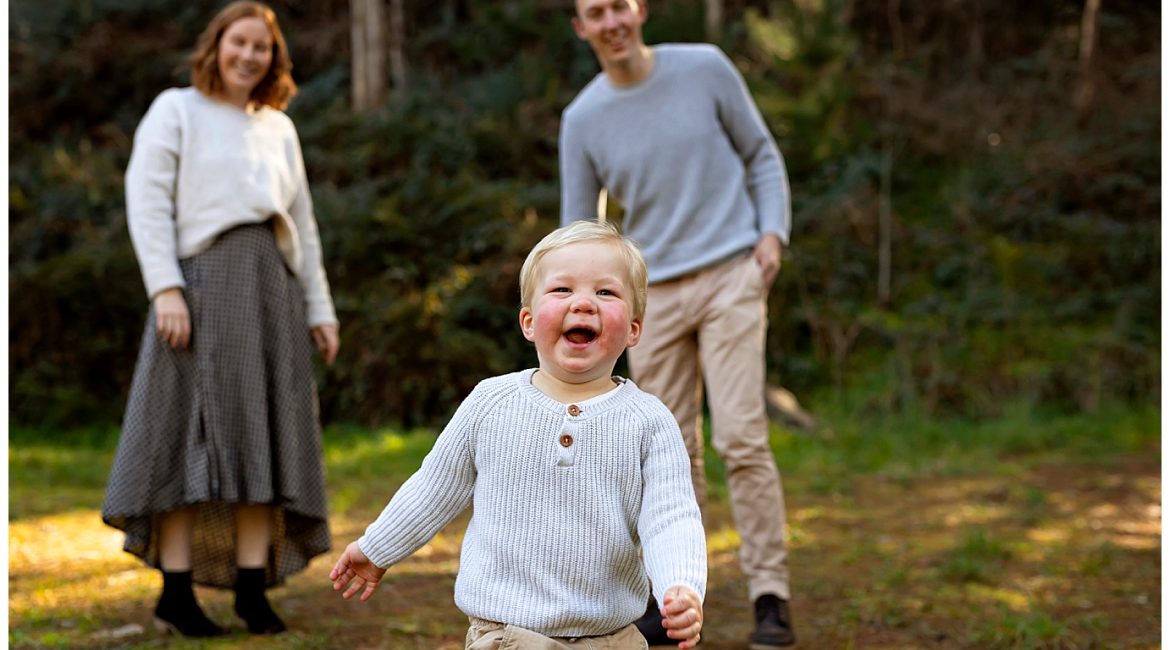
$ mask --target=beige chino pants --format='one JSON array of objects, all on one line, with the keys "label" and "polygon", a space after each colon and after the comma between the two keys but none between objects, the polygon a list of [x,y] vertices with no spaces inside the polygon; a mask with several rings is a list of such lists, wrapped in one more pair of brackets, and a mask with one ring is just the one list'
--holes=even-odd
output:
[{"label": "beige chino pants", "polygon": [[528,629],[469,616],[469,627],[466,638],[465,650],[646,650],[647,643],[635,626],[631,624],[608,635],[584,637],[548,637]]},{"label": "beige chino pants", "polygon": [[767,292],[760,269],[749,253],[681,278],[652,284],[649,288],[641,340],[627,352],[631,375],[640,388],[659,397],[676,417],[690,457],[694,489],[701,505],[706,501],[706,485],[703,462],[702,405],[705,384],[714,448],[726,465],[726,477],[733,517],[741,539],[740,564],[748,580],[751,600],[769,592],[787,600],[790,595],[784,535],[785,507],[780,478],[769,443],[765,399],[765,366],[764,349],[767,324]]}]

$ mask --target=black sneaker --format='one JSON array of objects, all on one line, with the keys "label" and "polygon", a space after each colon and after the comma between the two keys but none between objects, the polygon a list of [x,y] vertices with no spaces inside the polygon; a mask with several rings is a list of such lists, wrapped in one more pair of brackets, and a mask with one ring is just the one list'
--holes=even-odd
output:
[{"label": "black sneaker", "polygon": [[650,646],[663,645],[676,645],[680,642],[667,636],[667,630],[663,626],[663,619],[657,603],[654,598],[650,597],[646,612],[634,624]]},{"label": "black sneaker", "polygon": [[750,650],[771,650],[795,644],[796,639],[792,627],[788,605],[787,601],[772,594],[766,594],[759,597],[755,603],[755,614],[756,626],[750,638]]}]

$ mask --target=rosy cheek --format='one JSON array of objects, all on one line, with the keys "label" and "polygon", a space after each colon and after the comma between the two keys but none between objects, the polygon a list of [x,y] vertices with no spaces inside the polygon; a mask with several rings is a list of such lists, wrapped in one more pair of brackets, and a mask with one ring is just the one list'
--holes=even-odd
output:
[{"label": "rosy cheek", "polygon": [[562,318],[550,309],[546,307],[538,309],[534,314],[533,319],[533,326],[537,336],[555,336],[559,337],[560,333]]},{"label": "rosy cheek", "polygon": [[629,320],[624,309],[620,308],[606,311],[603,317],[603,327],[604,333],[603,337],[608,340],[620,340],[624,341],[629,329]]}]

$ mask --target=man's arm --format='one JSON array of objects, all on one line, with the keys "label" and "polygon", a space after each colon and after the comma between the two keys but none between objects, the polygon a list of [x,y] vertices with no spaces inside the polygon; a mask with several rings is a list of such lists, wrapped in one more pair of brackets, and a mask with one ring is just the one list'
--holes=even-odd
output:
[{"label": "man's arm", "polygon": [[559,143],[560,179],[561,183],[561,207],[560,224],[564,226],[574,221],[596,219],[598,215],[597,203],[602,186],[587,153],[584,143],[583,129],[570,118],[567,113],[562,116]]},{"label": "man's arm", "polygon": [[[717,56],[708,69],[707,81],[715,88],[720,122],[745,166],[748,190],[756,209],[760,234],[774,234],[780,244],[787,244],[791,225],[790,193],[785,164],[776,143],[756,105],[742,76],[725,54],[715,48]],[[779,262],[777,250],[777,270]]]}]

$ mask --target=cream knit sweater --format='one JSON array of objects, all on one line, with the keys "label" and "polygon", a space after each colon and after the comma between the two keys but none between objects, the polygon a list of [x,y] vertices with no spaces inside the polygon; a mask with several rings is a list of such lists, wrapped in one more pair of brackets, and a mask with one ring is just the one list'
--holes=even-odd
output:
[{"label": "cream knit sweater", "polygon": [[219,234],[237,225],[262,222],[275,217],[276,242],[289,269],[296,275],[304,291],[308,326],[337,322],[323,266],[321,248],[295,125],[283,112],[265,107],[250,113],[206,96],[192,87],[165,90],[155,100],[136,131],[132,155],[125,175],[127,220],[146,288],[151,298],[164,289],[185,286],[178,261],[206,250]]}]

